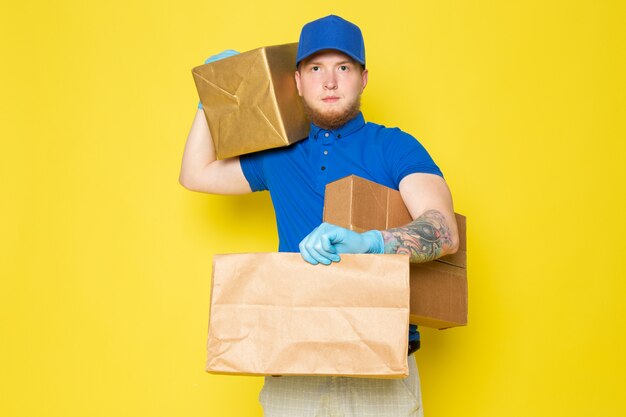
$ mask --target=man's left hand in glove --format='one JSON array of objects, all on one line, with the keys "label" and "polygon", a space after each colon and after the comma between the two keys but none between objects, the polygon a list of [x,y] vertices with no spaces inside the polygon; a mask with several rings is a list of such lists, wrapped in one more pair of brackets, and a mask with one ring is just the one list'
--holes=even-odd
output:
[{"label": "man's left hand in glove", "polygon": [[384,244],[381,232],[377,230],[371,230],[363,233],[359,233],[328,223],[322,223],[300,242],[299,246],[301,254],[304,260],[314,265],[320,263],[328,266],[331,262],[340,262],[340,253],[373,253],[380,254],[384,253]]}]

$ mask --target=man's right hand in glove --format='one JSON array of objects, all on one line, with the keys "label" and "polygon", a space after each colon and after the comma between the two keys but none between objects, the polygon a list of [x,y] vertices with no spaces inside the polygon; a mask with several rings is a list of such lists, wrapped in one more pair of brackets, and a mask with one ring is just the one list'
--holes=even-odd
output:
[{"label": "man's right hand in glove", "polygon": [[[219,60],[234,56],[239,54],[240,53],[234,50],[229,49],[221,52],[217,54],[211,56],[205,60],[204,64],[208,64]],[[198,105],[198,109],[202,109],[203,107],[201,102],[199,100]]]}]

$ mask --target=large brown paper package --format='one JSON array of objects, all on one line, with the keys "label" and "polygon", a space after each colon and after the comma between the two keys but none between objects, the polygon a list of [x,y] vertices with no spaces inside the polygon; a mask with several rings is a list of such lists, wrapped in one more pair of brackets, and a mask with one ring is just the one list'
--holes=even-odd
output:
[{"label": "large brown paper package", "polygon": [[[460,243],[458,251],[454,254],[443,257],[434,261],[420,264],[410,264],[411,306],[410,323],[440,329],[467,325],[467,294],[466,245],[466,217],[456,214]],[[397,191],[371,181],[352,175],[327,185],[325,194],[324,221],[359,232],[375,229],[382,230],[406,225],[411,222],[412,218],[402,199],[401,194]]]},{"label": "large brown paper package", "polygon": [[207,372],[261,375],[332,375],[388,378],[408,376],[407,355],[409,315],[409,263],[407,255],[342,255],[341,261],[328,266],[307,264],[298,253],[257,253],[247,254],[214,255],[213,278],[209,326]]},{"label": "large brown paper package", "polygon": [[310,125],[305,115],[301,101],[298,95],[294,79],[297,43],[263,47],[211,63],[193,68],[192,73],[214,143],[217,158],[222,159],[262,150],[289,145],[307,137]]}]

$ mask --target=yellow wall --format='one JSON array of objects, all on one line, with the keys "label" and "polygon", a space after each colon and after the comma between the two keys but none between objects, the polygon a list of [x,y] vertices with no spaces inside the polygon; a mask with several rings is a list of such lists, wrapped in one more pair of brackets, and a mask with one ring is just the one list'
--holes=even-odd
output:
[{"label": "yellow wall", "polygon": [[363,100],[366,119],[400,127],[418,137],[442,167],[455,197],[456,210],[468,216],[470,326],[446,331],[423,330],[424,348],[416,355],[421,371],[426,412],[429,417],[625,416],[626,328],[624,245],[625,118],[625,8],[623,2],[516,1],[295,2],[289,1],[75,1],[3,3],[0,10],[1,103],[0,306],[0,416],[155,416],[261,416],[256,398],[262,379],[208,375],[203,372],[212,253],[272,251],[276,246],[272,208],[267,194],[228,198],[187,192],[177,182],[180,157],[198,102],[190,71],[209,55],[227,48],[245,50],[264,45],[296,41],[302,23],[333,12],[359,23],[365,35],[371,80]]}]

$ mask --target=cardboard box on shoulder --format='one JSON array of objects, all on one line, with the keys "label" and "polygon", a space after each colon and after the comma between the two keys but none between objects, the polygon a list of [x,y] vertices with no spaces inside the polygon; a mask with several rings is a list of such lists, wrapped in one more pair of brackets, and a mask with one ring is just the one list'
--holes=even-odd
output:
[{"label": "cardboard box on shoulder", "polygon": [[305,115],[301,101],[298,95],[294,79],[297,43],[263,47],[194,68],[192,73],[214,143],[217,159],[223,159],[262,150],[289,145],[307,137],[310,125]]},{"label": "cardboard box on shoulder", "polygon": [[343,255],[341,262],[326,266],[314,266],[303,261],[299,253],[255,253],[253,254],[214,255],[209,332],[207,347],[208,355],[206,371],[210,372],[261,375],[336,375],[387,378],[398,378],[408,376],[407,350],[409,317],[409,259],[407,255]]},{"label": "cardboard box on shoulder", "polygon": [[[456,214],[460,243],[458,252],[430,262],[410,265],[411,305],[410,323],[440,329],[467,325],[467,297],[466,240],[466,217]],[[375,229],[382,230],[406,225],[413,220],[401,197],[400,192],[357,176],[352,175],[328,184],[326,188],[324,208],[324,221],[359,232]]]}]

